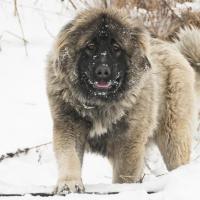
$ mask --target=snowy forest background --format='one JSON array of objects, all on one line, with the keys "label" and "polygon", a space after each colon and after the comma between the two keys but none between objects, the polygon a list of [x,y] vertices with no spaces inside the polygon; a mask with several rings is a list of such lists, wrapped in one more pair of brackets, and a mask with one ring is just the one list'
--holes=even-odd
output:
[{"label": "snowy forest background", "polygon": [[[81,10],[91,6],[95,6],[108,7],[113,6],[123,9],[127,9],[133,17],[141,17],[146,26],[154,37],[158,37],[169,41],[176,37],[175,33],[181,27],[185,25],[193,25],[200,28],[200,1],[168,0],[49,0],[0,0],[0,112],[0,196],[4,194],[12,194],[45,193],[50,194],[56,182],[57,174],[56,166],[51,144],[52,136],[52,124],[46,95],[45,82],[45,69],[46,57],[56,35],[62,26],[68,22]],[[182,167],[169,173],[167,172],[157,148],[153,146],[149,149],[145,162],[146,162],[145,174],[142,184],[118,185],[111,185],[112,173],[111,167],[106,159],[93,154],[87,154],[84,159],[83,172],[83,181],[86,185],[86,192],[89,194],[69,194],[68,199],[138,199],[158,200],[162,199],[171,200],[187,199],[200,200],[200,192],[199,188],[200,182],[200,139],[198,131],[194,134],[192,160],[191,164]],[[29,194],[22,197],[9,197],[13,199],[18,198],[32,198]],[[65,197],[46,197],[54,199]],[[96,194],[91,195],[94,191]],[[39,196],[36,198],[43,198]]]}]

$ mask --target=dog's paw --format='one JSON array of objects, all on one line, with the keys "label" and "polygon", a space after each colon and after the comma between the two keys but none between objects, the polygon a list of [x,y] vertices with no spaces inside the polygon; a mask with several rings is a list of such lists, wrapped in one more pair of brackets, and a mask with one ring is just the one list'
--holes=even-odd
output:
[{"label": "dog's paw", "polygon": [[83,184],[81,180],[67,180],[65,181],[60,181],[57,185],[54,191],[54,194],[63,195],[65,195],[71,193],[83,193],[85,189],[84,188]]}]

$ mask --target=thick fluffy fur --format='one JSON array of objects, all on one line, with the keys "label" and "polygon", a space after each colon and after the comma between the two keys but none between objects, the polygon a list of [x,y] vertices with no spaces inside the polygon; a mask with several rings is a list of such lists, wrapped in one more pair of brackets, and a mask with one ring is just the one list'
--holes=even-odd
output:
[{"label": "thick fluffy fur", "polygon": [[180,30],[180,31],[177,35],[177,36],[179,38],[174,41],[176,46],[177,46],[180,51],[190,63],[193,68],[195,69],[196,75],[196,81],[195,86],[196,84],[196,89],[198,96],[198,103],[200,100],[200,49],[199,51],[200,43],[200,29],[195,27],[185,27],[185,28]]},{"label": "thick fluffy fur", "polygon": [[[189,162],[190,158],[191,138],[191,133],[194,127],[193,120],[197,117],[196,108],[196,94],[194,84],[195,78],[194,72],[187,60],[172,45],[162,41],[150,38],[148,32],[136,21],[129,18],[126,14],[116,10],[109,10],[94,9],[85,11],[79,15],[69,24],[62,29],[49,56],[47,72],[47,88],[54,126],[54,148],[58,166],[59,175],[56,192],[61,193],[66,190],[75,191],[82,191],[84,188],[81,179],[81,168],[84,151],[86,149],[93,152],[96,152],[108,157],[113,166],[113,183],[137,182],[141,179],[144,163],[145,147],[150,137],[155,139],[168,169],[171,170]],[[129,81],[126,89],[123,94],[119,99],[107,102],[103,102],[97,99],[93,100],[83,96],[79,90],[77,76],[76,65],[78,50],[82,48],[92,33],[96,30],[97,23],[102,14],[107,17],[113,23],[109,24],[114,31],[118,33],[122,42],[124,48],[129,56],[129,69],[127,73]],[[142,66],[142,72],[138,69]]]}]

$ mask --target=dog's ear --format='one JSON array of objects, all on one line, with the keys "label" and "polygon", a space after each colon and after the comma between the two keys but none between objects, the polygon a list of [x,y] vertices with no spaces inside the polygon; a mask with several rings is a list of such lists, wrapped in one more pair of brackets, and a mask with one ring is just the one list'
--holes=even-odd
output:
[{"label": "dog's ear", "polygon": [[70,38],[70,33],[71,29],[73,26],[73,21],[64,26],[63,27],[59,33],[57,37],[58,39],[57,38],[56,43],[55,45],[57,50],[58,48],[59,52],[61,50],[63,50],[66,45],[66,42],[70,39],[69,36]]},{"label": "dog's ear", "polygon": [[65,66],[65,62],[67,62],[69,55],[68,41],[69,41],[70,34],[69,34],[71,29],[73,26],[73,21],[71,21],[71,22],[64,26],[58,34],[56,42],[54,45],[54,49],[56,50],[54,53],[54,60],[56,68],[61,69]]},{"label": "dog's ear", "polygon": [[146,28],[143,26],[137,26],[132,29],[132,34],[131,34],[133,41],[137,41],[138,44],[140,48],[141,48],[143,52],[148,53],[150,48],[150,35]]},{"label": "dog's ear", "polygon": [[140,69],[144,70],[145,71],[151,68],[151,63],[148,57],[150,49],[150,35],[148,31],[145,27],[141,25],[143,23],[140,23],[138,21],[134,23],[139,23],[140,24],[135,26],[136,27],[133,27],[131,36],[132,36],[133,41],[137,41],[136,42],[139,47],[141,55],[140,64]]}]

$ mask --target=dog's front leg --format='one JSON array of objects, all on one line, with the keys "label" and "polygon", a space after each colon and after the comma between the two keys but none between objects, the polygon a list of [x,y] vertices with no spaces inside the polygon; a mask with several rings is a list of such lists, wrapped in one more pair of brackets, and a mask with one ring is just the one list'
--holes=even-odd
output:
[{"label": "dog's front leg", "polygon": [[55,191],[56,194],[63,194],[71,192],[83,192],[84,188],[81,177],[81,168],[83,156],[84,148],[84,132],[81,126],[78,122],[76,123],[69,119],[64,123],[58,122],[54,122],[54,140],[53,138],[54,148],[55,154],[58,166],[58,180],[57,185]]}]

